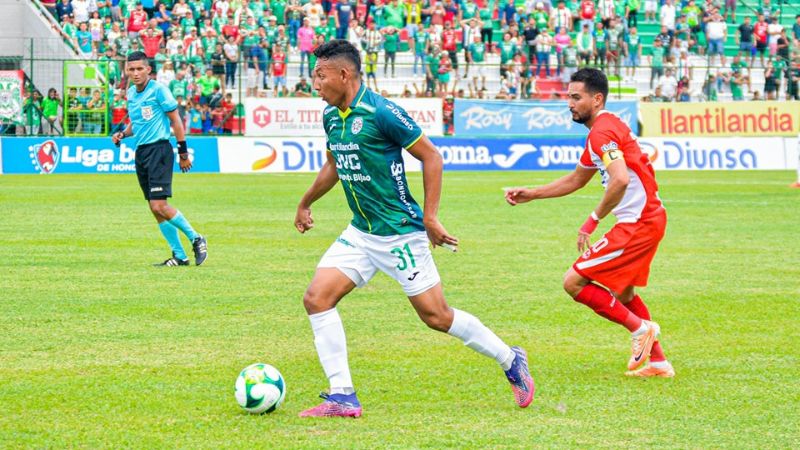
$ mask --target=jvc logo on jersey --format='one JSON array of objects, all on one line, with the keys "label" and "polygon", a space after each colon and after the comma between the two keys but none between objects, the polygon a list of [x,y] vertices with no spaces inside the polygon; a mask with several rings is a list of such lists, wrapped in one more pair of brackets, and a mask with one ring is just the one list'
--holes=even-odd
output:
[{"label": "jvc logo on jersey", "polygon": [[335,154],[336,160],[336,169],[355,170],[360,170],[361,166],[358,154]]},{"label": "jvc logo on jersey", "polygon": [[396,106],[390,103],[386,105],[386,108],[390,109],[393,115],[398,118],[398,120],[410,130],[413,130],[414,128],[413,124],[404,116],[402,111]]}]

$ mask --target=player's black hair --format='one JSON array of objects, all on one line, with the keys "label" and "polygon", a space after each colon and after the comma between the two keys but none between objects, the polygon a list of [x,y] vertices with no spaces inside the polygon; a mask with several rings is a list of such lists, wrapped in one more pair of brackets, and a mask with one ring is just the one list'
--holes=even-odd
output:
[{"label": "player's black hair", "polygon": [[136,61],[144,61],[145,64],[149,65],[149,59],[145,53],[141,51],[135,51],[130,53],[127,57],[127,61],[129,62]]},{"label": "player's black hair", "polygon": [[360,74],[361,68],[361,59],[359,50],[348,41],[340,39],[336,39],[327,42],[321,45],[314,50],[314,55],[319,59],[330,59],[341,58],[346,60],[354,66],[356,73]]},{"label": "player's black hair", "polygon": [[584,83],[584,87],[588,93],[593,95],[599,93],[603,94],[603,104],[607,100],[609,91],[608,79],[602,71],[594,68],[582,68],[570,76],[570,82],[579,82]]}]

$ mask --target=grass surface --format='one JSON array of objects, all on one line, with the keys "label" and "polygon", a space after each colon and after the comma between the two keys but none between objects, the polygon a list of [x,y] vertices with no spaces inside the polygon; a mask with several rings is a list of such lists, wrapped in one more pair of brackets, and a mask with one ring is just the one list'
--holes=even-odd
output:
[{"label": "grass surface", "polygon": [[[296,414],[318,402],[317,393],[327,387],[301,300],[319,257],[350,220],[339,186],[313,208],[317,228],[303,236],[291,227],[297,202],[314,175],[176,175],[174,203],[209,240],[210,258],[203,267],[160,269],[149,266],[169,254],[132,176],[4,176],[0,185],[0,448],[55,447],[104,448],[225,448],[416,447],[489,448],[572,447],[787,448],[800,446],[800,395],[797,352],[800,287],[799,192],[788,188],[791,172],[661,172],[658,179],[669,216],[668,232],[653,265],[649,287],[640,291],[662,329],[662,342],[679,375],[671,380],[633,380],[623,375],[630,348],[627,332],[572,301],[561,289],[561,277],[576,256],[576,230],[602,195],[598,181],[573,196],[509,208],[502,199],[501,186],[544,183],[561,174],[539,173],[446,173],[440,218],[449,231],[461,239],[460,252],[434,251],[450,304],[473,313],[508,342],[527,348],[538,387],[531,408],[518,410],[500,369],[453,338],[425,329],[393,280],[382,274],[344,300],[339,307],[348,337],[352,373],[366,414],[359,420],[301,420]],[[235,403],[232,386],[240,369],[254,362],[272,363],[282,371],[289,388],[284,406],[269,416],[248,416]],[[419,175],[413,175],[412,190],[422,199]]]}]

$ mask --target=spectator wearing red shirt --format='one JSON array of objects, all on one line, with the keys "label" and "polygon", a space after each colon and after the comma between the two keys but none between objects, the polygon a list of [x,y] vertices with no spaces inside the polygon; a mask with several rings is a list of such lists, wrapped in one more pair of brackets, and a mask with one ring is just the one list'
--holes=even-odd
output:
[{"label": "spectator wearing red shirt", "polygon": [[272,56],[270,66],[270,72],[275,82],[274,89],[275,97],[278,97],[279,85],[286,89],[286,56],[281,46],[276,44],[273,48]]},{"label": "spectator wearing red shirt", "polygon": [[130,12],[127,29],[128,31],[128,35],[131,40],[135,40],[139,38],[139,32],[147,26],[148,20],[147,13],[143,9],[142,3],[140,3],[136,5],[136,9]]},{"label": "spectator wearing red shirt", "polygon": [[228,93],[222,101],[221,106],[224,112],[222,129],[223,127],[223,134],[232,134],[234,129],[240,129],[238,122],[242,119],[236,117],[235,110],[236,105],[233,101],[231,93]]},{"label": "spectator wearing red shirt", "polygon": [[[755,37],[756,45],[756,51],[760,56],[761,64],[764,68],[764,54],[767,48],[768,34],[768,28],[769,24],[765,21],[765,17],[762,15],[758,15],[758,19],[753,28],[753,33]],[[751,67],[753,62],[751,58]]]},{"label": "spectator wearing red shirt", "polygon": [[594,0],[583,0],[580,5],[579,14],[581,20],[581,24],[588,24],[590,32],[594,30],[594,22],[596,14],[595,4]]},{"label": "spectator wearing red shirt", "polygon": [[154,58],[158,51],[164,41],[162,32],[158,26],[157,20],[153,19],[149,22],[149,27],[140,32],[139,35],[144,52],[148,58]]},{"label": "spectator wearing red shirt", "polygon": [[452,22],[458,18],[457,16],[459,11],[457,5],[451,0],[444,0],[443,6],[445,11],[444,20],[446,22]]},{"label": "spectator wearing red shirt", "polygon": [[238,41],[239,35],[239,27],[235,25],[233,18],[229,18],[227,24],[223,26],[222,31],[223,36],[224,34],[226,41],[230,37],[234,37],[234,40]]},{"label": "spectator wearing red shirt", "polygon": [[442,32],[442,41],[441,48],[448,53],[453,69],[457,71],[458,67],[457,48],[457,31],[452,28],[452,22],[448,21],[444,25],[444,29]]}]

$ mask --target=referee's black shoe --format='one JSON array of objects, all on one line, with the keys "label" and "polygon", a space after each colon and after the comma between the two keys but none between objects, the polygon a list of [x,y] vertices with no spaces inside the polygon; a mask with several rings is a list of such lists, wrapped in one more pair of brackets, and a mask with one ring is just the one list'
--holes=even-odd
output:
[{"label": "referee's black shoe", "polygon": [[192,244],[193,250],[195,257],[195,262],[197,266],[201,265],[205,261],[207,257],[207,244],[206,240],[203,236],[199,236],[193,240]]},{"label": "referee's black shoe", "polygon": [[154,264],[154,266],[188,266],[191,264],[187,258],[182,260],[177,258],[173,251],[172,257],[159,264]]}]

